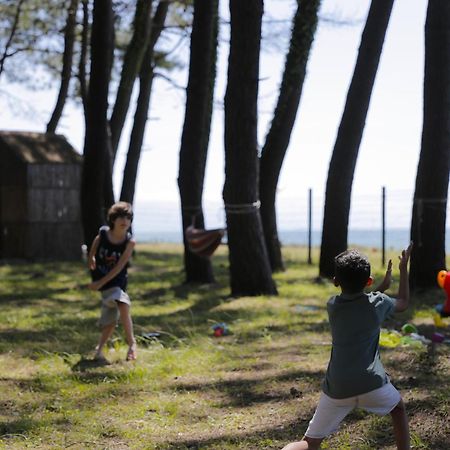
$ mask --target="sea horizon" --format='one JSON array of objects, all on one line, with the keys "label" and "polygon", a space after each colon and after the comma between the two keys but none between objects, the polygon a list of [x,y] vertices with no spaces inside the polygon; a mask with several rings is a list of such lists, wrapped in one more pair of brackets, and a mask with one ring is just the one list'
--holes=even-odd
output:
[{"label": "sea horizon", "polygon": [[[147,230],[140,226],[133,230],[136,240],[141,243],[182,243],[182,234],[181,230]],[[355,246],[382,249],[382,233],[381,229],[358,229],[349,229],[348,242],[349,247]],[[385,250],[398,250],[407,246],[410,240],[410,230],[407,228],[388,228],[385,232]],[[282,245],[289,245],[308,246],[309,240],[309,234],[307,229],[279,229],[279,238]],[[320,246],[322,230],[312,230],[311,235],[311,243],[312,247],[316,247]],[[446,252],[450,253],[450,230],[447,230],[446,237]]]},{"label": "sea horizon", "polygon": [[[173,201],[138,201],[135,206],[135,220],[133,224],[133,231],[138,242],[157,242],[182,243],[182,228],[179,202]],[[348,247],[356,246],[382,249],[382,216],[376,196],[362,196],[353,198],[353,206],[349,219]],[[308,233],[309,225],[307,203],[307,198],[299,197],[294,199],[280,199],[277,203],[277,219],[279,238],[282,245],[291,245],[308,246]],[[389,199],[385,223],[385,249],[399,250],[407,246],[410,240],[410,221],[408,211],[410,203],[403,194],[393,192]],[[206,229],[226,228],[226,216],[221,202],[205,201],[203,207]],[[321,225],[323,221],[321,208],[314,208],[312,219],[311,246],[316,247],[320,246],[322,232]],[[450,229],[447,224],[446,237],[446,252],[450,254]],[[319,197],[315,199],[314,203],[320,206],[324,200]]]}]

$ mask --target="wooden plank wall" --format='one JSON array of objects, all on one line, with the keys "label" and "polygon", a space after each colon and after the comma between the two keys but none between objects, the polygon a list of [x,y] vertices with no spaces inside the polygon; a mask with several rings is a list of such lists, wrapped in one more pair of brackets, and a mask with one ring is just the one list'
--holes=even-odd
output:
[{"label": "wooden plank wall", "polygon": [[23,258],[34,260],[79,260],[81,256],[82,230],[80,225],[76,226],[72,223],[36,223],[32,224],[14,224],[4,225],[5,237],[3,244],[3,253],[2,257],[6,259]]},{"label": "wooden plank wall", "polygon": [[26,184],[20,178],[15,186],[8,186],[0,185],[0,213],[1,221],[0,258],[16,258],[39,259],[68,260],[81,259],[81,246],[83,242],[81,223],[80,192],[81,164],[32,164],[27,166]]}]

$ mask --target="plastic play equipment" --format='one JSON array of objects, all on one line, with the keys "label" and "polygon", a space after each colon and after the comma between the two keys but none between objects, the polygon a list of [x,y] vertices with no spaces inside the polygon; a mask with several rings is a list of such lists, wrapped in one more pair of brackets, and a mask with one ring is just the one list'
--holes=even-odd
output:
[{"label": "plastic play equipment", "polygon": [[450,272],[445,270],[441,270],[438,274],[437,279],[438,285],[446,292],[447,298],[444,304],[437,305],[436,310],[440,315],[442,317],[450,317]]}]

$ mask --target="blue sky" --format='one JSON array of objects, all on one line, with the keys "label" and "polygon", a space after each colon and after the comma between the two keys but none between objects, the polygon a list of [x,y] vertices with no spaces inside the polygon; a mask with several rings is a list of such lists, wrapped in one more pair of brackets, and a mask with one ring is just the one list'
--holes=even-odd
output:
[{"label": "blue sky", "polygon": [[[395,0],[394,6],[373,93],[354,179],[354,196],[377,196],[383,185],[396,192],[413,192],[421,139],[424,51],[423,46],[426,0]],[[290,208],[296,202],[304,202],[308,189],[312,188],[317,197],[323,196],[329,162],[354,66],[363,26],[370,2],[366,0],[322,0],[321,17],[338,17],[355,21],[351,26],[330,25],[326,20],[320,22],[308,66],[301,104],[280,179],[278,194],[280,208]],[[184,94],[174,89],[163,80],[158,80],[155,86],[145,144],[140,166],[136,202],[157,201],[167,205],[178,203],[177,175],[179,146],[184,115]],[[272,21],[265,29],[276,37],[271,45],[264,44],[260,65],[259,142],[262,146],[272,113],[282,72],[288,35],[277,37],[275,25]],[[38,112],[29,117],[19,117],[6,105],[4,93],[0,95],[2,128],[43,131],[56,98],[54,91],[30,93],[17,86],[7,86],[8,91],[18,97],[29,100]],[[223,181],[223,112],[219,106],[214,113],[204,192],[205,201],[217,205],[221,205]],[[74,146],[81,151],[84,137],[83,120],[80,110],[72,105],[66,108],[59,132],[65,135]],[[266,18],[290,20],[295,10],[295,2],[291,0],[265,0]],[[226,86],[228,48],[223,39],[219,52],[218,75],[216,103],[222,102]],[[116,191],[120,190],[120,183],[127,143],[125,138],[120,147],[115,176]],[[185,85],[187,81],[186,71],[176,74],[178,84]],[[227,2],[222,1],[221,9],[224,16],[228,14]],[[0,91],[6,87],[0,83]],[[404,214],[409,214],[409,205]]]}]

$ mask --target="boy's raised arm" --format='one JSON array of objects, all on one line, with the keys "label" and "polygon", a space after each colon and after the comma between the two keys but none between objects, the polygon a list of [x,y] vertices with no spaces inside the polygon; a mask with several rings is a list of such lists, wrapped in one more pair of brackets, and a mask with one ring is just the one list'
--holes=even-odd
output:
[{"label": "boy's raised arm", "polygon": [[409,304],[410,297],[409,286],[409,282],[408,265],[412,249],[413,243],[411,242],[407,248],[408,249],[403,250],[399,259],[399,270],[400,272],[399,289],[395,309],[396,312],[403,312],[408,308]]},{"label": "boy's raised arm", "polygon": [[99,235],[97,235],[92,243],[91,247],[89,251],[87,263],[88,263],[88,268],[91,270],[95,270],[96,266],[96,262],[95,257],[99,243],[99,239],[100,239]]},{"label": "boy's raised arm", "polygon": [[389,288],[391,284],[392,280],[392,261],[393,260],[389,259],[387,269],[385,275],[385,276],[382,281],[374,290],[375,291],[383,292]]}]

